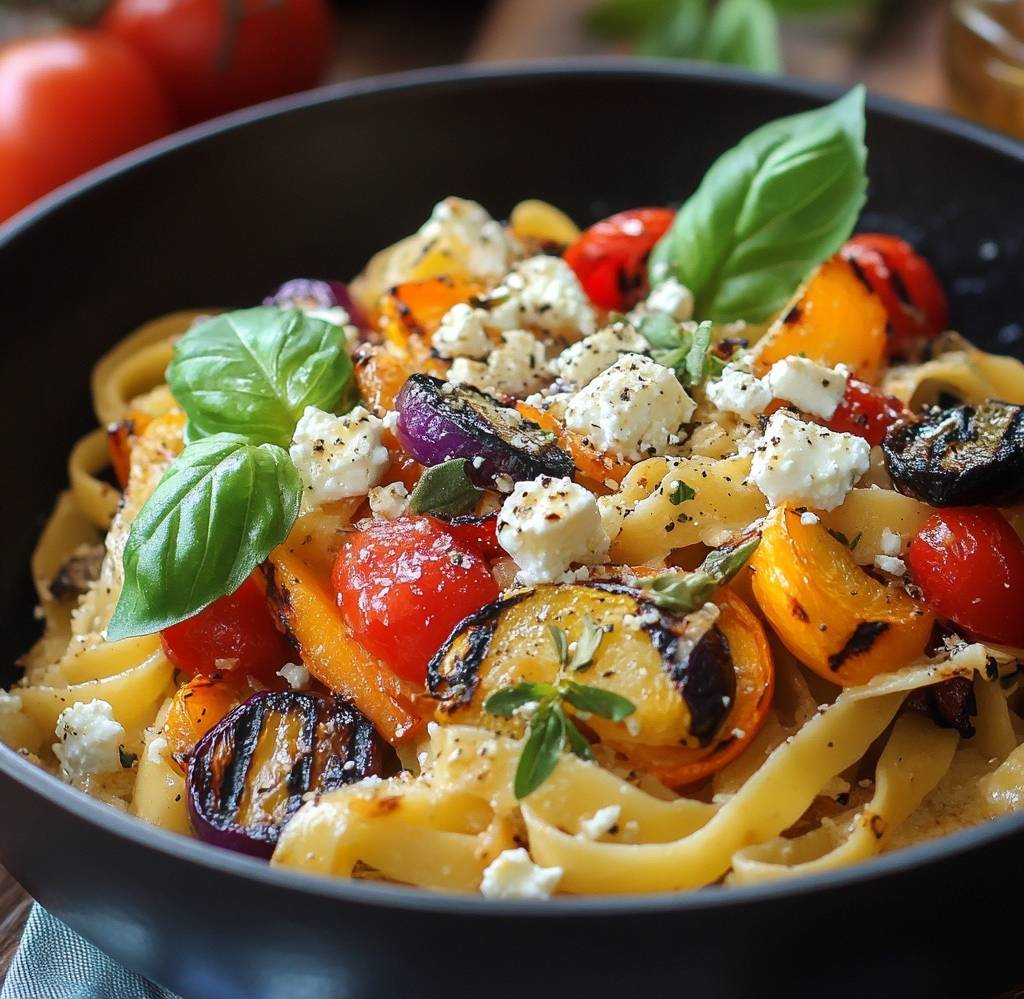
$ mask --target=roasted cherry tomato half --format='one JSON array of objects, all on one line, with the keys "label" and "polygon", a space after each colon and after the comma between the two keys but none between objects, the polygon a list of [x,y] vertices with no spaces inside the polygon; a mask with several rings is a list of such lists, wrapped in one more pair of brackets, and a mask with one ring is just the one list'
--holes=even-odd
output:
[{"label": "roasted cherry tomato half", "polygon": [[247,674],[268,682],[283,665],[296,659],[297,654],[276,627],[261,583],[256,576],[251,576],[232,594],[222,597],[190,619],[163,630],[161,634],[164,652],[174,665],[188,674],[210,676],[220,673]]},{"label": "roasted cherry tomato half", "polygon": [[350,535],[335,562],[331,578],[344,617],[356,639],[401,676],[418,684],[424,681],[428,661],[463,618],[496,599],[499,591],[480,548],[461,541],[439,521],[428,517],[381,521]]},{"label": "roasted cherry tomato half", "polygon": [[886,395],[863,381],[850,377],[843,397],[835,412],[826,424],[829,429],[853,434],[867,440],[871,446],[880,445],[889,426],[899,419],[909,414],[902,402],[894,397]]},{"label": "roasted cherry tomato half", "polygon": [[942,509],[928,519],[910,544],[908,558],[912,579],[921,588],[925,600],[936,611],[977,638],[1015,646],[1024,646],[1024,544],[997,508],[980,507]]},{"label": "roasted cherry tomato half", "polygon": [[603,309],[623,311],[630,308],[647,293],[647,259],[654,246],[669,228],[675,216],[672,210],[660,208],[641,208],[618,213],[591,226],[565,251],[564,258],[577,275],[592,302]]},{"label": "roasted cherry tomato half", "polygon": [[491,559],[503,557],[505,553],[497,539],[497,512],[481,516],[466,515],[447,520],[437,518],[442,528],[450,533],[459,544],[472,548],[484,556]]},{"label": "roasted cherry tomato half", "polygon": [[847,242],[839,253],[855,267],[864,281],[879,295],[885,306],[891,331],[891,346],[894,353],[900,354],[920,339],[934,336],[948,327],[948,304],[945,292],[929,263],[905,241],[893,235],[865,233],[856,236]]}]

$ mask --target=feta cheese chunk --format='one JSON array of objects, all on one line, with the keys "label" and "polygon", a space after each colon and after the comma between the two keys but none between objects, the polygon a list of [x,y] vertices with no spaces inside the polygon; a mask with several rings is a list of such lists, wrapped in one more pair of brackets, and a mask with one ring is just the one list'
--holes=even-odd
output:
[{"label": "feta cheese chunk", "polygon": [[767,375],[766,380],[775,398],[788,401],[804,412],[829,420],[834,414],[844,394],[850,372],[842,365],[832,368],[817,363],[805,357],[791,356],[775,363]]},{"label": "feta cheese chunk", "polygon": [[544,346],[539,339],[525,330],[515,329],[501,333],[501,345],[490,352],[485,362],[459,357],[452,363],[447,376],[448,381],[455,384],[467,384],[489,393],[522,396],[537,389],[550,380],[547,370]]},{"label": "feta cheese chunk", "polygon": [[888,528],[884,528],[881,535],[880,544],[881,550],[884,555],[891,556],[898,556],[902,548],[902,536]]},{"label": "feta cheese chunk", "polygon": [[803,526],[813,526],[820,523],[820,519],[816,514],[811,511],[804,511],[800,517],[800,521]]},{"label": "feta cheese chunk", "polygon": [[597,810],[591,817],[580,822],[580,833],[585,839],[597,840],[612,830],[619,823],[621,812],[621,805],[613,804]]},{"label": "feta cheese chunk", "polygon": [[78,784],[90,776],[111,773],[121,769],[119,750],[125,739],[125,729],[114,719],[112,706],[106,701],[96,699],[88,702],[78,702],[64,709],[58,717],[54,733],[59,741],[53,746],[53,751],[61,765],[61,774],[67,782]]},{"label": "feta cheese chunk", "polygon": [[550,897],[564,874],[561,867],[545,868],[535,865],[525,848],[503,850],[484,870],[480,888],[482,894],[489,898],[545,899]]},{"label": "feta cheese chunk", "polygon": [[882,571],[888,574],[896,576],[903,576],[907,572],[905,563],[902,559],[888,555],[883,554],[875,555],[874,562],[875,566]]},{"label": "feta cheese chunk", "polygon": [[802,421],[788,412],[781,410],[771,415],[761,440],[755,448],[751,468],[751,479],[774,506],[788,501],[828,511],[840,505],[855,483],[870,467],[870,448],[866,440],[851,434],[834,432],[822,427]]},{"label": "feta cheese chunk", "polygon": [[720,411],[734,413],[743,417],[751,418],[763,412],[771,402],[773,397],[771,390],[762,379],[756,378],[744,362],[731,362],[724,367],[720,377],[708,382],[706,386],[706,394],[709,401]]},{"label": "feta cheese chunk", "polygon": [[607,556],[610,541],[604,530],[596,498],[590,491],[566,478],[542,476],[534,480],[518,482],[502,506],[497,519],[498,544],[512,557],[519,569],[518,578],[526,585],[557,581],[573,563],[600,564]]},{"label": "feta cheese chunk", "polygon": [[596,330],[596,314],[574,271],[559,257],[539,255],[521,261],[488,296],[494,303],[490,310],[490,324],[501,329],[536,328],[551,334],[590,335]]},{"label": "feta cheese chunk", "polygon": [[656,285],[650,292],[645,302],[645,306],[648,311],[655,311],[667,313],[678,321],[688,321],[693,317],[694,297],[691,291],[674,277],[669,277]]},{"label": "feta cheese chunk", "polygon": [[371,513],[376,519],[391,520],[400,517],[407,511],[409,494],[405,485],[401,482],[395,482],[387,485],[374,487],[369,490],[368,497]]},{"label": "feta cheese chunk", "polygon": [[370,488],[378,484],[390,462],[390,453],[381,441],[386,423],[360,406],[341,416],[336,416],[311,406],[304,412],[296,427],[289,453],[302,481],[304,508],[313,509],[326,503],[366,494]]},{"label": "feta cheese chunk", "polygon": [[478,202],[456,197],[448,197],[435,206],[430,217],[418,231],[427,247],[441,247],[461,261],[474,277],[497,279],[506,273],[512,261],[520,251],[517,243],[495,219]]},{"label": "feta cheese chunk", "polygon": [[619,322],[603,328],[566,348],[549,366],[556,376],[566,382],[582,388],[626,353],[645,353],[648,347],[647,342],[630,323]]},{"label": "feta cheese chunk", "polygon": [[484,310],[473,308],[465,303],[456,303],[443,317],[431,340],[433,348],[442,358],[451,359],[459,357],[478,359],[485,358],[492,348],[492,344],[483,325],[488,315]]},{"label": "feta cheese chunk", "polygon": [[309,671],[303,664],[287,663],[281,669],[277,671],[276,675],[284,679],[292,690],[302,690],[310,687],[311,677]]},{"label": "feta cheese chunk", "polygon": [[630,354],[622,357],[575,395],[565,409],[565,423],[569,429],[582,435],[598,450],[636,461],[661,453],[672,443],[677,443],[679,430],[693,415],[696,405],[679,382],[672,370],[644,356]]}]

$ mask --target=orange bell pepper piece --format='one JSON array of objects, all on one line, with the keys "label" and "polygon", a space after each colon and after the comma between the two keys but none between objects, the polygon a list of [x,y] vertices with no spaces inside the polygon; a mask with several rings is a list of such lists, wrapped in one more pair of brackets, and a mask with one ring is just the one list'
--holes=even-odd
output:
[{"label": "orange bell pepper piece", "polygon": [[801,354],[817,362],[831,366],[844,363],[858,379],[875,384],[883,373],[887,349],[887,315],[881,299],[859,279],[851,264],[837,256],[826,261],[805,286],[796,301],[768,331],[756,350],[755,373],[763,376],[774,363],[786,357]]},{"label": "orange bell pepper piece", "polygon": [[193,750],[197,742],[236,706],[246,700],[254,691],[243,677],[226,675],[220,678],[197,675],[175,691],[162,733],[168,744],[170,758],[177,769],[184,773],[183,761]]},{"label": "orange bell pepper piece", "polygon": [[757,603],[780,639],[793,655],[825,680],[844,686],[861,685],[880,673],[897,671],[922,655],[932,630],[935,615],[917,605],[902,588],[883,584],[859,567],[848,547],[830,534],[823,524],[804,525],[798,512],[786,507],[778,509],[764,525],[761,543],[749,563],[754,572],[752,587]]},{"label": "orange bell pepper piece", "polygon": [[382,299],[379,309],[386,340],[402,350],[408,351],[412,343],[425,341],[437,328],[444,314],[454,305],[467,302],[485,289],[477,283],[446,277],[435,277],[420,281],[405,282],[391,289]]}]

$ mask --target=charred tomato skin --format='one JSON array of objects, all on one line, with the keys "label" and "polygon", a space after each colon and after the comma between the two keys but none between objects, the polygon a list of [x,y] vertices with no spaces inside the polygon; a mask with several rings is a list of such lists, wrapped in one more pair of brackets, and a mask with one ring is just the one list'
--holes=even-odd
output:
[{"label": "charred tomato skin", "polygon": [[908,561],[912,579],[921,590],[925,601],[938,613],[974,637],[1024,648],[1024,544],[998,509],[991,507],[943,508],[926,521],[909,546]]},{"label": "charred tomato skin", "polygon": [[[320,693],[261,691],[231,711],[197,742],[189,761],[186,784],[188,813],[195,833],[207,842],[254,856],[269,857],[286,822],[302,806],[304,794],[326,792],[370,776],[388,776],[399,769],[393,749],[379,737],[368,720],[354,706],[339,697]],[[272,786],[253,788],[253,766],[264,780],[267,772],[258,768],[270,755],[287,769]],[[273,795],[261,820],[246,821],[242,811],[258,812],[260,795]]]}]

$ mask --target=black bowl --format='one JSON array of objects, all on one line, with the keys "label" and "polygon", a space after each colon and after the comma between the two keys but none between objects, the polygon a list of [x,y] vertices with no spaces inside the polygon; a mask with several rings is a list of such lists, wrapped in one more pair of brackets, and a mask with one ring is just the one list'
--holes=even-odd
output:
[{"label": "black bowl", "polygon": [[[113,166],[59,194],[0,234],[6,352],[0,406],[12,437],[0,518],[8,527],[0,587],[4,611],[3,662],[10,664],[35,636],[27,566],[31,545],[65,476],[65,456],[73,440],[91,425],[86,372],[99,354],[138,323],[181,307],[254,303],[285,277],[351,275],[373,251],[416,228],[439,197],[454,192],[478,199],[499,216],[525,195],[547,198],[584,221],[630,206],[678,201],[690,192],[714,157],[761,122],[834,97],[824,88],[703,69],[608,62],[477,71],[443,70],[332,88],[203,126]],[[1018,849],[1024,853],[1024,814],[826,876],[756,888],[646,897],[502,903],[306,877],[155,830],[80,795],[6,750],[0,751],[0,860],[44,905],[119,960],[187,996],[657,995],[660,988],[689,995],[978,996],[1024,978],[1014,942],[1024,930],[1024,913],[1012,902]],[[913,239],[935,263],[952,294],[955,322],[981,344],[1020,351],[1024,263],[1024,152],[1020,145],[937,115],[873,100],[869,125],[871,200],[863,225],[897,231]]]}]

